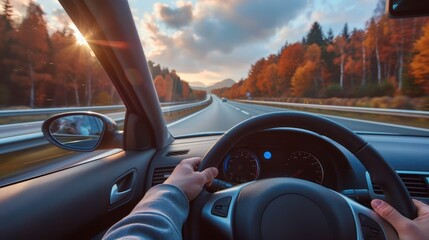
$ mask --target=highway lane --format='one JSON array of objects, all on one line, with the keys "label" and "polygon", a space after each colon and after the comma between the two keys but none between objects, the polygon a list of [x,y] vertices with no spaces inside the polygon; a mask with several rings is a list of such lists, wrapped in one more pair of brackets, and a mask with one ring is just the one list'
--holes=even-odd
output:
[{"label": "highway lane", "polygon": [[200,111],[196,113],[175,122],[168,124],[169,129],[173,136],[188,135],[186,134],[205,132],[222,132],[227,130],[233,126],[247,119],[251,116],[249,112],[242,111],[231,104],[227,102],[223,102],[216,96],[212,95],[213,101],[211,105]]},{"label": "highway lane", "polygon": [[[211,132],[225,131],[244,120],[265,113],[281,111],[293,111],[283,108],[279,108],[253,104],[243,103],[232,101],[223,102],[217,97],[213,95],[213,103],[209,107],[186,118],[169,125],[169,129],[173,136],[187,135],[192,133]],[[368,121],[334,116],[322,115],[325,117],[343,125],[357,132],[368,132],[389,133],[409,135],[429,135],[429,131],[424,129]]]},{"label": "highway lane", "polygon": [[[175,136],[206,132],[224,132],[244,120],[265,113],[279,111],[288,111],[287,109],[264,106],[260,105],[248,104],[233,101],[223,102],[214,95],[212,104],[200,111],[177,121],[168,124],[170,132]],[[110,155],[115,153],[110,151],[97,151],[89,153],[78,153],[62,150],[51,145],[47,144],[45,145],[28,149],[28,151],[14,152],[7,155],[0,155],[2,161],[0,175],[0,186],[20,179],[29,174],[46,171],[53,166],[57,167],[61,169],[91,158],[98,158],[102,154]],[[412,134],[424,132],[429,136],[429,131],[397,126],[392,126],[384,124],[343,118],[327,116],[327,117],[344,125],[356,131],[370,131]],[[18,124],[13,128],[17,131],[26,131],[26,129],[22,124]],[[33,126],[28,126],[29,130]]]}]

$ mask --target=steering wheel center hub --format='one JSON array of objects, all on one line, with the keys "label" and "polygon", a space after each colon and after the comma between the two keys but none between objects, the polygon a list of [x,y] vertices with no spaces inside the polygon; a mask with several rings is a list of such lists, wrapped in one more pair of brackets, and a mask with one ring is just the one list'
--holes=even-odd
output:
[{"label": "steering wheel center hub", "polygon": [[332,239],[332,233],[330,230],[328,220],[323,211],[313,200],[299,194],[284,194],[272,200],[267,206],[262,216],[261,225],[261,233],[262,239]]},{"label": "steering wheel center hub", "polygon": [[275,178],[273,179],[261,180],[248,185],[242,189],[237,200],[235,215],[234,233],[237,239],[356,239],[356,228],[354,222],[354,218],[349,206],[345,200],[332,191],[321,186],[304,180],[288,178]]}]

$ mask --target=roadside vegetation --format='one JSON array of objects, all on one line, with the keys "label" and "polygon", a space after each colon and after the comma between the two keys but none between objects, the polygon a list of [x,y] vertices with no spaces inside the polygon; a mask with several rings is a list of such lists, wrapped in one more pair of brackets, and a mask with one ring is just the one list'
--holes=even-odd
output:
[{"label": "roadside vegetation", "polygon": [[416,110],[429,111],[429,97],[419,97],[413,98],[405,96],[396,96],[392,97],[388,96],[381,97],[375,97],[371,98],[367,97],[359,98],[309,98],[287,97],[259,97],[252,100],[281,102],[296,103],[312,104],[327,105],[340,106],[359,107],[378,108],[397,109]]},{"label": "roadside vegetation", "polygon": [[[0,109],[35,108],[53,107],[111,105],[122,104],[121,100],[108,76],[86,43],[84,38],[78,34],[76,29],[69,26],[59,29],[52,29],[53,26],[48,26],[43,9],[38,3],[30,0],[25,14],[21,17],[13,8],[9,0],[0,0]],[[205,92],[192,90],[186,82],[181,80],[174,70],[171,71],[158,65],[150,64],[152,73],[158,93],[160,101],[187,101],[205,98]]]},{"label": "roadside vegetation", "polygon": [[236,99],[263,99],[280,101],[335,105],[410,109],[429,110],[429,51],[427,47],[429,43],[429,23],[428,18],[396,19],[389,19],[384,14],[384,1],[379,1],[379,5],[375,11],[373,17],[367,21],[366,29],[354,29],[350,30],[346,22],[340,34],[335,35],[331,29],[324,32],[321,23],[315,22],[306,36],[299,42],[285,44],[277,54],[272,54],[255,62],[250,68],[247,77],[230,87],[211,91],[219,96]]}]

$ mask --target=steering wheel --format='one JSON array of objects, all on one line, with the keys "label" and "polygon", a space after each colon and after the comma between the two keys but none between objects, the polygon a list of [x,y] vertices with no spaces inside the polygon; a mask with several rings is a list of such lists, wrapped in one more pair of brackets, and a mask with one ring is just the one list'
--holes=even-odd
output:
[{"label": "steering wheel", "polygon": [[[183,231],[185,238],[194,239],[365,239],[371,237],[378,239],[397,239],[398,237],[394,229],[373,211],[332,190],[311,182],[292,178],[273,178],[253,181],[214,193],[210,193],[204,190],[191,203],[190,215]],[[211,148],[204,157],[199,167],[200,171],[209,167],[218,167],[224,157],[235,144],[245,137],[265,129],[280,127],[288,127],[305,129],[332,139],[350,151],[366,167],[373,181],[379,185],[385,194],[386,200],[402,214],[411,219],[416,218],[416,209],[407,190],[397,174],[385,161],[372,146],[350,130],[334,122],[324,118],[309,114],[294,112],[276,112],[257,116],[247,120],[237,125],[225,133]]]}]

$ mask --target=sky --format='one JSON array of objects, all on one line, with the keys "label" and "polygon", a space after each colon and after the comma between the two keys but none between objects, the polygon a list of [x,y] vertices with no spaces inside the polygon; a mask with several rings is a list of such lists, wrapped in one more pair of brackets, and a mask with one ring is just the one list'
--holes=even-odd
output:
[{"label": "sky", "polygon": [[[308,32],[314,21],[319,21],[325,34],[331,27],[335,35],[339,34],[345,23],[349,24],[349,29],[363,29],[367,20],[371,17],[376,6],[377,0],[230,0],[203,0],[181,1],[153,0],[129,0],[130,7],[138,30],[147,59],[151,60],[171,69],[175,69],[182,79],[191,82],[200,82],[209,84],[229,78],[237,81],[246,77],[251,65],[259,59],[278,52],[286,42],[291,43],[301,40]],[[42,6],[46,14],[49,30],[53,31],[71,23],[64,11],[56,0],[36,0]],[[24,8],[30,0],[11,0],[19,15],[25,16]]]}]

